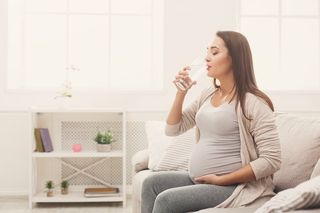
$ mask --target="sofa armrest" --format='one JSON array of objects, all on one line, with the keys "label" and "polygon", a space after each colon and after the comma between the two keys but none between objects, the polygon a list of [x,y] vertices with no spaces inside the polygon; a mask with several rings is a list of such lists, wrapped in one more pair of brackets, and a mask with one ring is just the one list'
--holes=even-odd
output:
[{"label": "sofa armrest", "polygon": [[131,159],[131,163],[133,167],[133,171],[136,173],[140,171],[148,168],[149,155],[148,150],[149,149],[146,149],[139,151],[133,155],[133,157]]}]

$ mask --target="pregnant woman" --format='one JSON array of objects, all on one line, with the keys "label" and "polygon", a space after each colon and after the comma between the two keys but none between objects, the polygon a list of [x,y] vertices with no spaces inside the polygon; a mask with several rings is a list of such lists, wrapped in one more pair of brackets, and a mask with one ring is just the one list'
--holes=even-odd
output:
[{"label": "pregnant woman", "polygon": [[215,207],[220,208],[232,207],[257,206],[261,205],[274,195],[273,175],[280,167],[281,162],[279,138],[275,122],[273,105],[268,96],[258,89],[255,78],[250,47],[246,38],[241,33],[230,31],[221,31],[216,33],[216,37],[208,48],[206,59],[207,65],[207,76],[213,78],[211,87],[203,91],[196,100],[183,110],[182,109],[185,96],[195,83],[191,79],[188,74],[189,66],[180,71],[173,82],[184,81],[186,85],[186,90],[182,90],[178,86],[175,99],[167,119],[166,134],[170,136],[176,136],[196,126],[196,136],[195,145],[192,151],[188,171],[171,171],[155,172],[144,181],[142,188],[142,213],[172,213],[196,211],[202,209]]}]

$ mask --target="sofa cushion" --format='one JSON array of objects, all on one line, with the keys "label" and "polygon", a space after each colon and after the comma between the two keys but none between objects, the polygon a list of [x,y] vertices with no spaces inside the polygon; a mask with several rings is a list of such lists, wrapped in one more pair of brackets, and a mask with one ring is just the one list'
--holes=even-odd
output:
[{"label": "sofa cushion", "polygon": [[165,122],[163,121],[146,121],[145,123],[145,127],[148,143],[149,160],[148,164],[148,168],[151,169],[155,169],[163,153],[164,153],[170,142],[171,138],[165,135]]},{"label": "sofa cushion", "polygon": [[147,149],[143,149],[145,150],[141,150],[134,154],[134,155],[131,160],[131,163],[133,167],[135,173],[136,173],[140,171],[148,168],[149,154]]},{"label": "sofa cushion", "polygon": [[280,138],[282,161],[281,168],[274,174],[275,192],[294,187],[310,178],[313,169],[320,156],[320,119],[312,118],[308,118],[300,116],[284,114],[279,114],[276,118]]},{"label": "sofa cushion", "polygon": [[320,176],[320,159],[319,159],[316,165],[313,170],[312,175],[311,173],[311,178],[313,178],[317,176]]},{"label": "sofa cushion", "polygon": [[320,207],[320,176],[318,176],[300,184],[294,188],[287,189],[280,192],[272,198],[257,210],[256,213],[280,212],[285,212],[293,210]]},{"label": "sofa cushion", "polygon": [[195,129],[191,129],[186,132],[178,136],[172,138],[168,146],[162,155],[157,165],[154,169],[156,171],[171,171],[169,170],[178,171],[182,170],[186,171],[188,170],[189,162],[193,146],[195,143]]},{"label": "sofa cushion", "polygon": [[195,143],[195,130],[191,129],[184,133],[178,136],[170,137],[165,135],[165,127],[166,123],[163,121],[146,121],[146,131],[148,140],[148,144],[149,158],[148,168],[154,171],[167,171],[172,170],[176,171],[181,170],[188,170],[188,166],[193,144]]}]

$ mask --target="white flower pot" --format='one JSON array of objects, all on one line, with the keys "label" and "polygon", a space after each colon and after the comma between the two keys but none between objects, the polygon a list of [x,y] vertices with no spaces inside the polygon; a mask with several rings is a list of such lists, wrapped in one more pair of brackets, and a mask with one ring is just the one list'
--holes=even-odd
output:
[{"label": "white flower pot", "polygon": [[97,151],[100,152],[107,152],[111,151],[111,144],[97,144]]}]

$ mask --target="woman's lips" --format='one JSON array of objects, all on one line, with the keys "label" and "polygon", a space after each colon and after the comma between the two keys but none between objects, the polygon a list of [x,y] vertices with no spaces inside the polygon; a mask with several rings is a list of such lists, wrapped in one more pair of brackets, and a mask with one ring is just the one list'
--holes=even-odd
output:
[{"label": "woman's lips", "polygon": [[208,71],[211,67],[212,66],[207,65],[207,69]]}]

